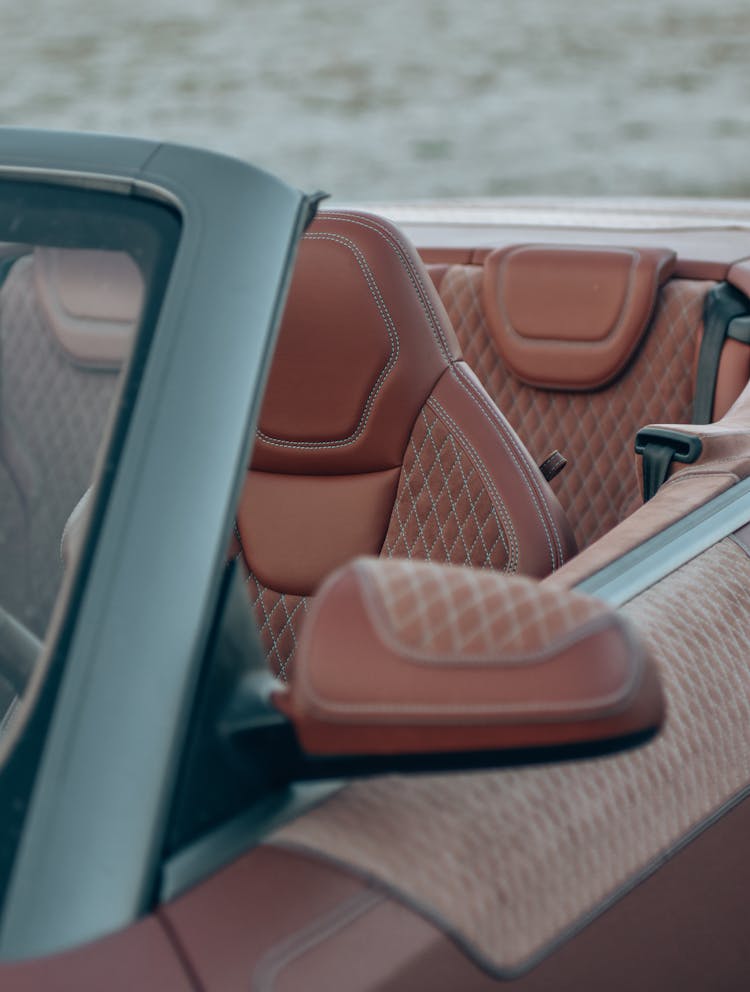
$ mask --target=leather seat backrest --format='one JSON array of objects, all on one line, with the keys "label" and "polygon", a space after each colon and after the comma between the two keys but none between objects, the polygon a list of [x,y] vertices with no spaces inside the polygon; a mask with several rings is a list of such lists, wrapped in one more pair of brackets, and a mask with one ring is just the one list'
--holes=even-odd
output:
[{"label": "leather seat backrest", "polygon": [[308,599],[331,570],[358,554],[422,558],[544,576],[572,555],[575,542],[556,498],[518,439],[463,360],[444,308],[416,252],[392,225],[374,216],[349,211],[321,213],[302,240],[259,420],[256,443],[237,516],[237,538],[249,572],[248,585],[272,668],[285,675]]},{"label": "leather seat backrest", "polygon": [[586,547],[621,521],[640,503],[632,467],[632,443],[637,429],[651,421],[690,422],[695,388],[694,370],[702,335],[705,299],[716,284],[710,280],[674,275],[674,253],[666,249],[607,248],[600,245],[519,245],[487,251],[469,263],[433,265],[431,271],[468,363],[538,461],[551,448],[558,448],[568,459],[568,468],[553,485],[574,529],[579,547]]}]

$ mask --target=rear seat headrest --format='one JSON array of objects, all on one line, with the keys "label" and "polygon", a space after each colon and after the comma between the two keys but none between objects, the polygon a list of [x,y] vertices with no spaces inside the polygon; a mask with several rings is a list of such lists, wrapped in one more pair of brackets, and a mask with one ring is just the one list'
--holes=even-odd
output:
[{"label": "rear seat headrest", "polygon": [[34,275],[35,287],[46,318],[57,341],[74,362],[90,367],[119,368],[128,355],[143,303],[144,283],[142,274],[130,256],[123,252],[75,249],[37,248],[34,252]]},{"label": "rear seat headrest", "polygon": [[492,334],[503,361],[518,379],[532,386],[565,390],[588,390],[605,386],[624,369],[646,331],[660,287],[674,270],[675,253],[667,249],[647,249],[524,245],[492,251],[485,263],[483,281],[483,302]]}]

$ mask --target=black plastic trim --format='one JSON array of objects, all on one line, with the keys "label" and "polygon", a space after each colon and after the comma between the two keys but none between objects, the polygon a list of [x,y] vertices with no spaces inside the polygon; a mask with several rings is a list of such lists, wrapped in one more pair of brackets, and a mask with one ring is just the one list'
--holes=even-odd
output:
[{"label": "black plastic trim", "polygon": [[731,325],[737,318],[746,316],[750,311],[750,302],[744,294],[727,283],[721,283],[712,289],[706,296],[704,304],[703,323],[704,329],[699,354],[694,395],[692,419],[693,424],[706,424],[711,422],[712,416],[717,377],[721,353]]},{"label": "black plastic trim", "polygon": [[5,959],[50,954],[128,925],[153,906],[172,799],[211,625],[216,611],[234,507],[238,497],[297,241],[310,212],[307,197],[271,176],[237,160],[195,149],[101,136],[1,130],[3,175],[59,185],[60,177],[84,190],[116,178],[123,181],[115,196],[168,202],[182,220],[182,233],[122,447],[111,489],[98,514],[96,540],[87,541],[87,575],[79,606],[66,613],[67,641],[59,692],[43,683],[52,714],[5,903],[0,938],[0,952]]},{"label": "black plastic trim", "polygon": [[702,442],[698,436],[660,427],[647,427],[638,431],[635,441],[635,452],[642,457],[643,498],[645,503],[651,499],[665,481],[672,461],[690,464],[694,463],[702,453]]},{"label": "black plastic trim", "polygon": [[727,337],[733,340],[737,341],[746,345],[750,345],[750,315],[747,316],[734,318],[729,324],[727,332]]}]

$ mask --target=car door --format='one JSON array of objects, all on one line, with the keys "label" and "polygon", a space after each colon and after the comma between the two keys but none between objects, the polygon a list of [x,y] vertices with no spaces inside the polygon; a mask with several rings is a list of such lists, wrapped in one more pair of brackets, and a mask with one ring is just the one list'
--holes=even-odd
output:
[{"label": "car door", "polygon": [[[131,925],[152,905],[167,817],[199,672],[219,596],[233,507],[250,443],[251,427],[298,238],[316,202],[253,167],[209,153],[134,140],[5,130],[0,137],[0,242],[13,296],[3,312],[4,401],[22,377],[15,408],[3,407],[3,485],[17,522],[6,530],[20,546],[6,561],[4,614],[4,711],[13,710],[4,727],[0,779],[2,956],[28,963],[0,965],[3,988],[70,987],[71,975],[95,975],[99,959],[110,987],[173,987],[188,980],[162,928],[152,920],[137,924],[118,965],[96,938]],[[67,514],[75,487],[90,488],[65,568],[54,559],[61,500]],[[30,960],[94,940],[90,950],[70,952],[53,968]],[[60,578],[35,599],[47,563]],[[42,353],[56,367],[46,380],[39,369]],[[93,432],[96,452],[75,467]],[[72,474],[62,501],[56,487],[64,473]],[[29,565],[30,548],[41,564]]]}]

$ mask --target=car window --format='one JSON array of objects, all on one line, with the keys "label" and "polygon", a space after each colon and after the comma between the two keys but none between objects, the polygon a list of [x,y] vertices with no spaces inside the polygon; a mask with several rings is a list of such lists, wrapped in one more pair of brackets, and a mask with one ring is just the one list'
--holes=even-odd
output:
[{"label": "car window", "polygon": [[108,193],[37,182],[4,180],[0,182],[0,620],[0,760],[8,755],[24,724],[22,703],[26,688],[43,680],[36,664],[62,636],[81,575],[81,558],[92,510],[117,470],[117,440],[121,440],[173,255],[180,223],[169,208]]},{"label": "car window", "polygon": [[66,527],[77,504],[91,485],[96,458],[142,311],[145,278],[128,252],[25,245],[10,264],[0,294],[0,339],[3,386],[0,402],[0,487],[3,557],[0,573],[0,605],[38,637],[44,638],[66,561],[71,564],[85,513],[79,511]]}]

